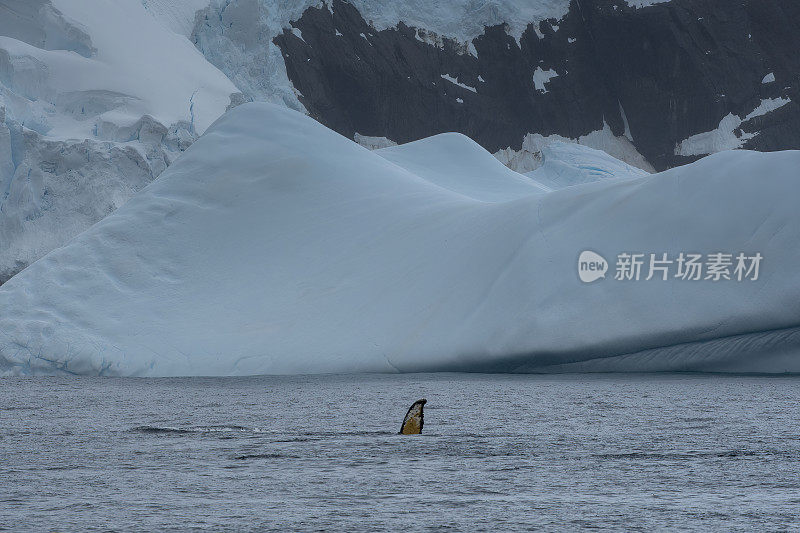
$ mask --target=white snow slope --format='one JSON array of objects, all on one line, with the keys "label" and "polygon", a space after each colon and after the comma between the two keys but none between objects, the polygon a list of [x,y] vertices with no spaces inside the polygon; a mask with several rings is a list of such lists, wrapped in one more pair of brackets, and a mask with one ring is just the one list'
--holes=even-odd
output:
[{"label": "white snow slope", "polygon": [[[493,197],[500,182],[519,187],[503,171],[470,178],[470,193],[440,177],[452,160],[475,161],[492,157],[471,143],[456,140],[451,151],[407,151],[401,166],[327,129],[300,113],[268,104],[246,104],[225,114],[160,177],[116,212],[0,286],[0,371],[6,374],[68,373],[130,375],[206,375],[380,371],[466,370],[523,371],[575,370],[633,370],[800,371],[800,212],[796,208],[800,152],[724,152],[666,172],[623,180],[602,180],[542,194],[538,187],[499,201],[480,200],[482,182]],[[618,281],[609,278],[583,285],[576,272],[578,254],[589,248],[611,260],[618,252],[760,252],[764,258],[758,281]],[[414,168],[439,168],[431,175],[417,175]]]}]

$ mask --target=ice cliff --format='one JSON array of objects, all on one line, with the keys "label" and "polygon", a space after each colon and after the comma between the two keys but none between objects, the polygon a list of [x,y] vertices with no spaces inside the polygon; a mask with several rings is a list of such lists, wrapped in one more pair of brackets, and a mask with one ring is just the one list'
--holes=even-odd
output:
[{"label": "ice cliff", "polygon": [[0,284],[32,261],[65,242],[117,208],[160,173],[237,98],[239,90],[184,37],[173,32],[136,2],[119,2],[79,0],[11,0],[0,3]]},{"label": "ice cliff", "polygon": [[[446,135],[411,144],[371,152],[300,113],[269,104],[245,104],[225,114],[155,181],[105,219],[0,286],[0,371],[6,374],[205,375],[379,371],[433,371],[696,370],[769,372],[800,371],[800,212],[796,207],[800,152],[723,152],[659,174],[611,178],[598,171],[595,181],[552,190],[564,173],[547,176],[547,161],[529,182],[497,163],[488,152],[461,136]],[[577,272],[578,255],[588,249],[611,261],[620,253],[743,252],[764,256],[758,280],[615,280],[612,273],[592,283],[582,283]]]}]

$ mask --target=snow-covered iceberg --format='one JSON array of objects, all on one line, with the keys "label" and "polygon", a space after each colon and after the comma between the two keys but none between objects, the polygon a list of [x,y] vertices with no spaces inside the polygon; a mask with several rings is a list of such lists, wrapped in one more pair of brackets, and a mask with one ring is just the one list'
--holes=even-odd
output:
[{"label": "snow-covered iceberg", "polygon": [[[725,152],[659,174],[594,181],[549,192],[510,173],[477,145],[457,136],[440,136],[424,143],[371,152],[299,113],[270,104],[247,104],[228,112],[155,181],[109,217],[35,263],[0,287],[0,372],[8,374],[67,373],[133,375],[207,375],[381,371],[699,370],[776,372],[800,371],[800,213],[798,206],[800,152]],[[762,254],[758,280],[689,281],[678,279],[613,280],[614,259],[622,252],[677,254],[681,252]],[[578,256],[589,249],[610,261],[607,278],[584,284],[577,275]],[[462,181],[453,173],[468,167],[481,168]]]},{"label": "snow-covered iceberg", "polygon": [[427,181],[476,200],[485,201],[503,201],[526,197],[551,191],[552,189],[507,167],[468,137],[457,133],[446,133],[397,146],[382,148],[376,151],[381,156]]}]

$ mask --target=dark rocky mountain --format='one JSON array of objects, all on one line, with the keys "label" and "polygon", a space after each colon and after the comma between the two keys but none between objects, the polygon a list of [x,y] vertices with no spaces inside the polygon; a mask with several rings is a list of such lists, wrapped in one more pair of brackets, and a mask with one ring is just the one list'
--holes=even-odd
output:
[{"label": "dark rocky mountain", "polygon": [[[770,151],[800,147],[800,1],[791,0],[674,0],[637,9],[620,0],[572,0],[565,18],[530,24],[517,42],[502,25],[489,27],[469,44],[442,39],[426,39],[426,29],[403,25],[377,32],[354,7],[343,0],[332,0],[331,6],[310,7],[292,24],[299,32],[287,29],[273,40],[282,51],[290,79],[309,113],[323,124],[351,138],[356,134],[383,137],[401,143],[452,130],[471,136],[492,153],[508,147],[518,151],[527,133],[577,138],[603,128],[604,120],[617,137],[625,134],[627,124],[634,147],[658,170],[684,164],[714,150],[707,144]],[[682,140],[720,128],[697,143],[679,150]]]}]

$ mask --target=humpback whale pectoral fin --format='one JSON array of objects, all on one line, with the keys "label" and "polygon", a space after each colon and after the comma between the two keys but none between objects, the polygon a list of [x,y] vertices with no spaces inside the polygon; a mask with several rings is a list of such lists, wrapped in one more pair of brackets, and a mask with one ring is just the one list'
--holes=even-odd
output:
[{"label": "humpback whale pectoral fin", "polygon": [[405,416],[399,434],[419,434],[422,432],[424,421],[424,406],[428,400],[425,399],[421,399],[413,403]]}]

